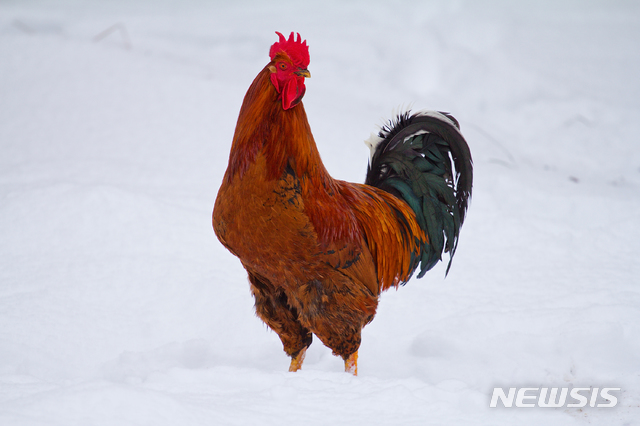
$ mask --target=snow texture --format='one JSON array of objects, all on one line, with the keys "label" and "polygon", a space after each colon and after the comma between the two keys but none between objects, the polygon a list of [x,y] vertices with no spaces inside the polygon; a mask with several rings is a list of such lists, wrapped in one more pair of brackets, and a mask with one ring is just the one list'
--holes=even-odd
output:
[{"label": "snow texture", "polygon": [[[564,425],[640,425],[640,8],[634,1],[422,1],[220,2],[178,1],[8,1],[0,5],[0,424],[15,426],[56,425]],[[316,340],[299,373],[287,373],[288,361],[277,336],[256,319],[247,280],[240,263],[217,242],[209,218],[226,165],[237,115],[246,89],[268,60],[269,46],[278,39],[274,32],[298,31],[310,44],[311,74],[304,102],[324,163],[333,177],[362,183],[369,156],[363,140],[402,106],[451,112],[459,121],[475,160],[474,195],[450,274],[445,281],[443,264],[403,288],[383,294],[376,319],[364,330],[357,378],[343,372],[343,363]],[[488,408],[493,387],[621,387],[616,408]]]}]

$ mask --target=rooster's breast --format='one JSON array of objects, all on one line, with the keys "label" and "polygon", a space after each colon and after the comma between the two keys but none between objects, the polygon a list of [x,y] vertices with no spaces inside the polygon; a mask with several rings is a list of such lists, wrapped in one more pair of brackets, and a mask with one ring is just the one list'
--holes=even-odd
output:
[{"label": "rooster's breast", "polygon": [[226,179],[218,193],[213,214],[213,224],[216,235],[225,246],[242,261],[245,267],[263,276],[276,281],[287,280],[287,276],[298,273],[304,274],[310,272],[318,260],[316,255],[319,250],[317,236],[312,224],[304,211],[304,204],[298,179],[291,173],[285,172],[279,180],[268,180],[266,176],[263,157],[258,156],[255,163],[241,176],[236,175],[231,179]]}]

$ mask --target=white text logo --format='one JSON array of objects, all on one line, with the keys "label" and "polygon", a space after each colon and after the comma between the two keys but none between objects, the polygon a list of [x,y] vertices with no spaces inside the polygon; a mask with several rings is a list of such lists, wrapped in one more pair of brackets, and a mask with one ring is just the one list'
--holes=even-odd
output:
[{"label": "white text logo", "polygon": [[549,388],[527,387],[525,388],[508,388],[508,393],[502,388],[494,388],[490,404],[491,409],[497,407],[499,400],[505,408],[506,407],[533,408],[531,407],[554,408],[562,407],[575,408],[588,407],[607,408],[615,407],[618,401],[617,397],[610,393],[622,390],[619,388],[581,388],[577,387],[571,388]]}]

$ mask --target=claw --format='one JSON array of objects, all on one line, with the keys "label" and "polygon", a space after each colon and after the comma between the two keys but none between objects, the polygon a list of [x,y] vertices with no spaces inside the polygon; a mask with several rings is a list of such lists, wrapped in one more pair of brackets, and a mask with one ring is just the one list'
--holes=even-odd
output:
[{"label": "claw", "polygon": [[305,347],[294,357],[293,357],[289,368],[289,372],[295,372],[301,369],[306,353],[307,348]]},{"label": "claw", "polygon": [[345,372],[346,372],[350,373],[357,377],[357,366],[358,352],[356,351],[345,360]]}]

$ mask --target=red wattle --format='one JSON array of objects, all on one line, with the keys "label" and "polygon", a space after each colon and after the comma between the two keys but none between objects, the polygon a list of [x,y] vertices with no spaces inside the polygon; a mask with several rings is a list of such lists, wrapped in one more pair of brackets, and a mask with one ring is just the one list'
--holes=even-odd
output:
[{"label": "red wattle", "polygon": [[306,90],[304,83],[304,78],[298,79],[291,79],[286,82],[283,89],[281,93],[282,97],[283,104],[283,108],[286,110],[298,104],[302,98]]}]

